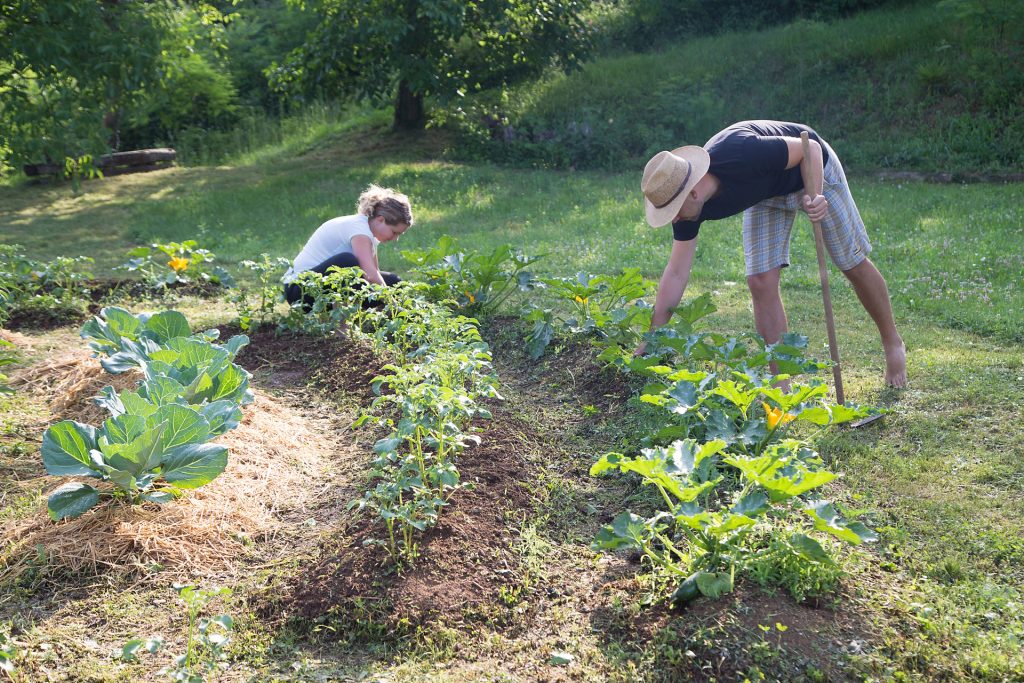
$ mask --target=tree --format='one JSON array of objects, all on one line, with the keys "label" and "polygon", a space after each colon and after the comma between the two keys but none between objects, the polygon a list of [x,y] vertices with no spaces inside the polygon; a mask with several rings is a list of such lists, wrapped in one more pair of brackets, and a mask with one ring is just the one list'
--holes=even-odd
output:
[{"label": "tree", "polygon": [[11,164],[45,160],[58,161],[117,148],[122,117],[175,72],[175,56],[191,54],[189,49],[170,49],[169,41],[195,41],[196,35],[185,36],[174,28],[179,25],[181,12],[194,12],[203,25],[216,24],[223,16],[207,3],[179,0],[0,0],[0,154],[5,150]]},{"label": "tree", "polygon": [[578,64],[584,56],[588,37],[581,14],[590,0],[319,0],[315,8],[322,18],[303,46],[293,51],[281,64],[273,64],[267,73],[273,86],[283,94],[369,97],[379,99],[394,98],[396,128],[422,128],[426,121],[425,98],[430,95],[444,102],[471,90],[500,85],[536,74],[553,64],[569,68]]}]

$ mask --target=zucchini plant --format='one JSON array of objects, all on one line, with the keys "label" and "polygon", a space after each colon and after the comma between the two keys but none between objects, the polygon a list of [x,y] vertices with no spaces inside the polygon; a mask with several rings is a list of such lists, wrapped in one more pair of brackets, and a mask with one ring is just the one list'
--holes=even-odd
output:
[{"label": "zucchini plant", "polygon": [[[654,290],[654,283],[642,277],[638,268],[627,268],[617,275],[591,275],[582,271],[574,277],[544,278],[540,280],[555,300],[555,307],[545,308],[533,304],[527,307],[523,318],[532,325],[527,338],[527,350],[534,359],[540,357],[556,333],[592,336],[604,345],[636,345],[651,323],[652,307],[643,298]],[[683,320],[681,316],[676,318],[677,322]]]},{"label": "zucchini plant", "polygon": [[[634,474],[658,492],[659,507],[649,518],[624,511],[600,531],[592,546],[599,551],[630,547],[679,581],[672,599],[683,603],[701,594],[716,597],[732,589],[735,576],[770,554],[788,554],[813,564],[831,563],[829,552],[813,535],[827,534],[854,545],[877,537],[861,522],[845,520],[832,503],[819,497],[819,489],[835,478],[808,440],[792,438],[792,423],[805,422],[820,429],[870,414],[871,409],[830,404],[825,383],[813,378],[806,383],[793,382],[786,390],[774,385],[792,376],[772,373],[770,363],[790,371],[813,371],[824,365],[801,357],[807,338],[792,334],[773,346],[754,338],[745,340],[713,334],[679,335],[670,330],[647,337],[655,356],[636,359],[624,349],[607,349],[602,358],[655,379],[643,389],[640,401],[664,408],[667,424],[648,438],[655,446],[632,458],[617,452],[604,455],[590,468],[593,476],[616,472]],[[664,358],[671,357],[677,364],[667,365]]]},{"label": "zucchini plant", "polygon": [[156,243],[131,249],[128,253],[129,260],[117,268],[141,275],[142,280],[150,289],[161,290],[173,285],[197,282],[206,282],[226,288],[231,288],[235,286],[234,278],[222,267],[214,264],[216,257],[211,251],[199,247],[195,240],[180,242]]}]

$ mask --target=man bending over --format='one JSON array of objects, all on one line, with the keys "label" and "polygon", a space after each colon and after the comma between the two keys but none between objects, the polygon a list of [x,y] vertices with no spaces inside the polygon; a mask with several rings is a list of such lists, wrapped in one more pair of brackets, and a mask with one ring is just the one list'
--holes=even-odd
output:
[{"label": "man bending over", "polygon": [[[834,263],[850,281],[858,297],[879,330],[886,360],[885,384],[901,388],[907,385],[906,350],[894,322],[886,281],[868,257],[871,250],[865,227],[854,201],[838,156],[816,132],[804,124],[760,120],[739,122],[714,135],[703,147],[686,146],[656,154],[646,165],[642,181],[647,221],[653,228],[672,223],[674,238],[671,254],[659,284],[651,329],[664,325],[680,301],[689,280],[698,233],[704,221],[721,219],[743,212],[743,238],[747,280],[751,292],[756,330],[769,343],[777,343],[789,327],[779,288],[781,269],[789,265],[790,237],[798,208],[821,225],[824,241]],[[823,195],[805,191],[806,180],[814,176],[823,178]],[[804,156],[800,135],[804,130],[810,135],[809,157]]]}]

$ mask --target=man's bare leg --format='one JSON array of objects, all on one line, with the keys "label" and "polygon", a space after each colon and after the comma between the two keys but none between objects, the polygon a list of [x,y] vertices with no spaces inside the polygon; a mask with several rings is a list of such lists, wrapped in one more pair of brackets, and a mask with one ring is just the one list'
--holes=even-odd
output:
[{"label": "man's bare leg", "polygon": [[777,343],[788,330],[788,322],[780,292],[780,276],[781,268],[776,268],[764,273],[748,276],[747,281],[752,296],[754,320],[757,331],[769,344]]},{"label": "man's bare leg", "polygon": [[[752,298],[755,327],[758,333],[770,344],[778,343],[788,330],[788,322],[780,292],[780,267],[760,274],[748,276],[747,280]],[[775,385],[787,392],[790,385],[789,381],[781,381]],[[777,365],[770,363],[773,373],[777,373]]]},{"label": "man's bare leg", "polygon": [[871,261],[866,258],[861,263],[844,273],[851,283],[860,301],[875,323],[880,333],[886,360],[885,381],[887,385],[898,387],[907,386],[906,350],[902,339],[898,333],[895,324],[887,286],[883,277]]}]

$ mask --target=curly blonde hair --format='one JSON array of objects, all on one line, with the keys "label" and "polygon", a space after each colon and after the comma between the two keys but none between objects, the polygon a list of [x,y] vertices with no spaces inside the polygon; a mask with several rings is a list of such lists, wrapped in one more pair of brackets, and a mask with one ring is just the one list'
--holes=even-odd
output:
[{"label": "curly blonde hair", "polygon": [[406,224],[411,227],[414,221],[408,197],[390,188],[381,187],[372,183],[359,197],[357,204],[358,213],[371,218],[382,216],[388,225]]}]

